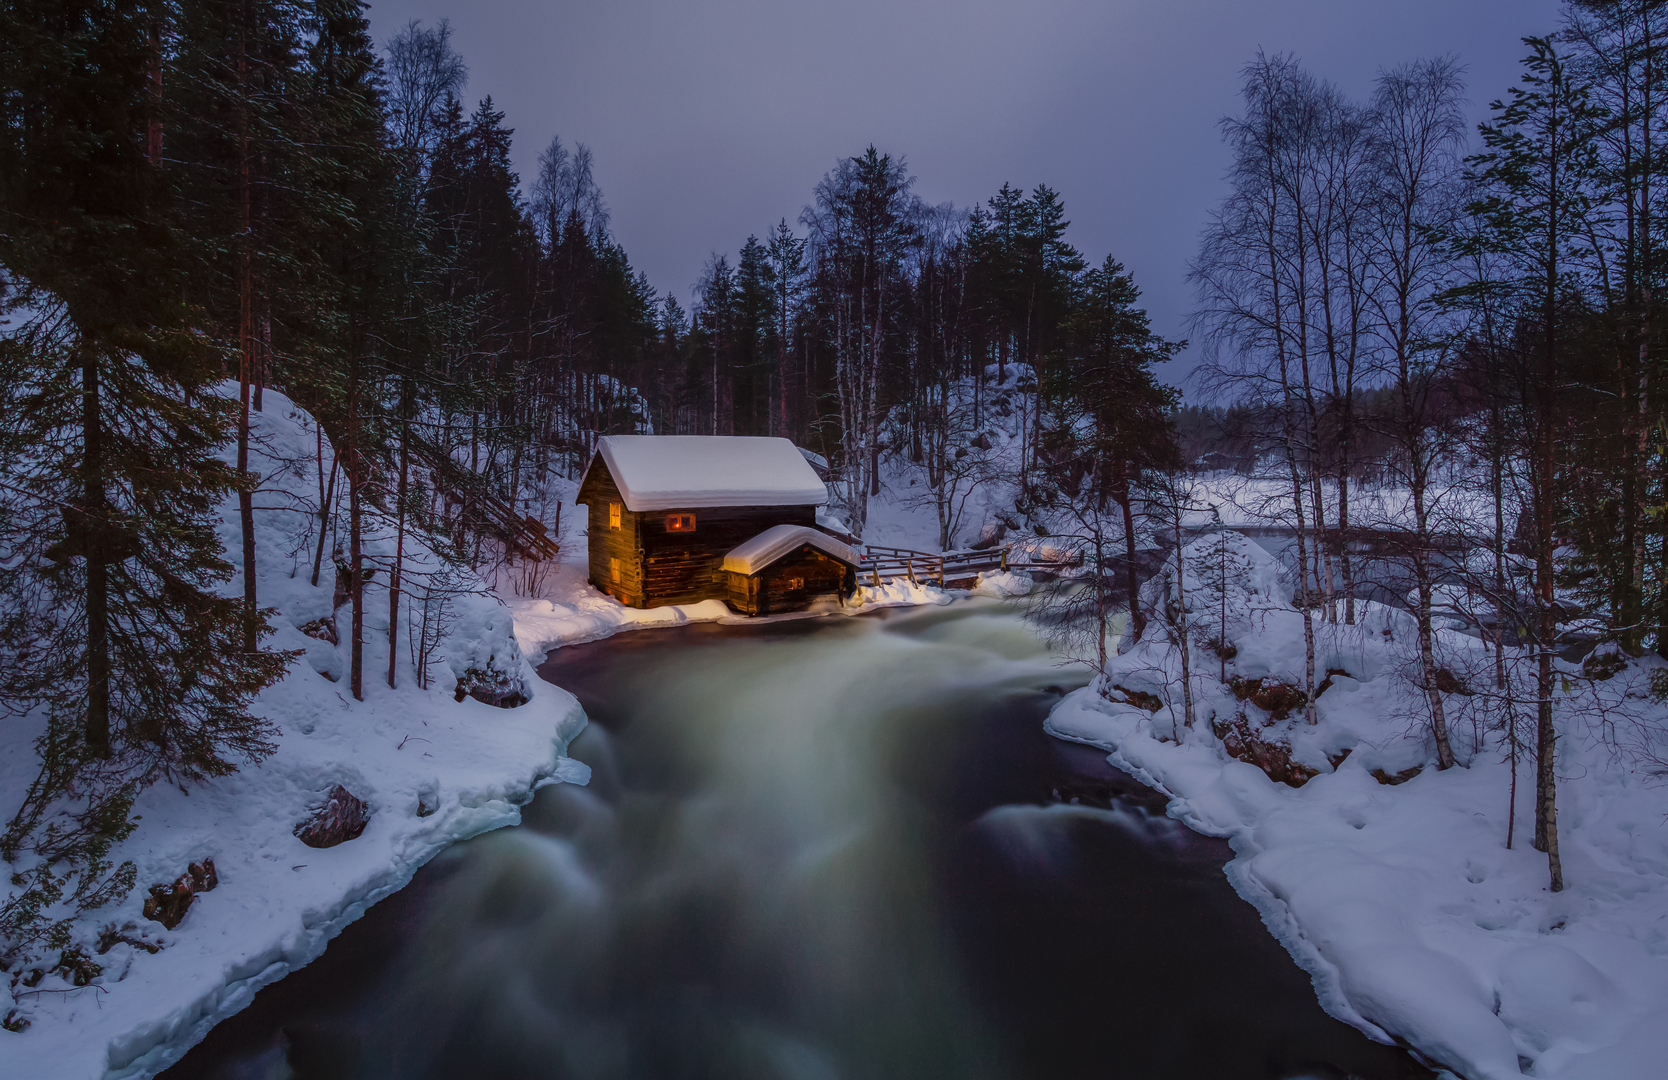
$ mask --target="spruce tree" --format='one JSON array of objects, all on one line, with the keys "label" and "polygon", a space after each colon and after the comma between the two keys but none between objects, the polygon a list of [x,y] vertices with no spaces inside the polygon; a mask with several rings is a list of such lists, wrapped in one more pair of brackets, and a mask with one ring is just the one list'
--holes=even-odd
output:
[{"label": "spruce tree", "polygon": [[1152,334],[1146,312],[1135,305],[1140,293],[1130,273],[1109,255],[1101,266],[1083,273],[1079,297],[1063,327],[1070,340],[1065,359],[1045,367],[1044,392],[1053,401],[1059,426],[1053,438],[1089,459],[1097,503],[1113,502],[1121,511],[1126,577],[1134,640],[1139,640],[1147,622],[1139,606],[1134,501],[1144,479],[1180,466],[1172,418],[1178,394],[1158,381],[1152,365],[1169,359],[1186,346]]},{"label": "spruce tree", "polygon": [[271,726],[247,711],[252,696],[281,675],[290,657],[248,649],[265,625],[219,589],[230,574],[215,532],[221,500],[248,480],[217,458],[234,420],[230,403],[210,392],[222,358],[205,334],[201,310],[181,303],[186,277],[176,176],[152,162],[154,27],[174,13],[166,4],[10,4],[0,16],[5,127],[0,155],[0,263],[19,324],[4,343],[11,439],[3,445],[6,512],[0,523],[0,609],[8,613],[0,632],[0,691],[9,710],[42,710],[41,767],[0,841],[7,858],[30,846],[47,859],[97,863],[102,849],[127,828],[126,811],[138,789],[163,777],[182,782],[223,775],[272,751]]}]

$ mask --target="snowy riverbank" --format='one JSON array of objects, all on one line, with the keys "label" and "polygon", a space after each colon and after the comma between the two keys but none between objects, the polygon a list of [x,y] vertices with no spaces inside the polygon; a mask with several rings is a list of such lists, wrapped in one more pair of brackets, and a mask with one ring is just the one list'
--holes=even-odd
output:
[{"label": "snowy riverbank", "polygon": [[[348,608],[333,609],[334,574],[327,550],[319,587],[309,583],[318,491],[315,431],[310,418],[269,389],[264,412],[254,415],[254,467],[264,475],[256,512],[261,604],[278,609],[266,648],[301,651],[285,678],[260,695],[253,709],[277,725],[277,752],[262,762],[188,791],[160,783],[143,793],[134,808],[138,829],[111,853],[115,861],[134,860],[138,885],[124,901],[86,914],[72,940],[102,970],[84,987],[57,971],[0,983],[0,1013],[28,1023],[26,1031],[0,1031],[0,1075],[60,1078],[146,1077],[168,1066],[217,1022],[244,1007],[257,990],[312,960],[340,930],[381,898],[402,887],[427,860],[455,841],[515,823],[535,788],[557,781],[585,782],[589,770],[562,755],[585,721],[573,697],[538,680],[516,644],[511,613],[480,585],[459,588],[448,602],[449,631],[431,661],[436,675],[420,690],[405,640],[399,642],[397,690],[389,688],[385,570],[367,589],[364,701],[355,701],[346,683]],[[305,847],[292,831],[337,783],[370,805],[363,835],[325,850]],[[173,882],[192,862],[213,858],[219,886],[198,895],[177,927],[169,931],[141,914],[148,885]],[[493,671],[529,694],[527,704],[504,710],[452,692],[470,668]],[[15,799],[34,772],[33,734],[20,727],[0,747],[0,790]],[[372,565],[386,565],[394,541],[384,522],[372,521],[367,550]],[[234,500],[226,508],[222,539],[228,551],[240,550]],[[407,535],[407,556],[422,570],[427,553]],[[338,644],[318,635],[333,622]]]},{"label": "snowy riverbank", "polygon": [[[1317,698],[1318,725],[1306,727],[1300,709],[1284,720],[1232,693],[1219,674],[1302,684],[1301,618],[1277,594],[1277,568],[1252,545],[1240,543],[1237,585],[1230,556],[1226,605],[1205,574],[1188,573],[1205,636],[1215,638],[1222,608],[1238,653],[1226,664],[1200,648],[1193,651],[1194,727],[1181,726],[1180,674],[1156,621],[1147,641],[1114,660],[1104,684],[1113,701],[1093,686],[1066,697],[1046,722],[1052,734],[1107,749],[1113,763],[1173,797],[1169,812],[1198,831],[1229,838],[1238,854],[1227,870],[1234,886],[1311,975],[1326,1010],[1379,1039],[1404,1041],[1429,1060],[1472,1080],[1497,1080],[1524,1075],[1572,1080],[1647,1080],[1661,1075],[1668,1052],[1668,789],[1618,756],[1581,696],[1605,696],[1613,723],[1627,711],[1648,728],[1668,724],[1668,709],[1645,690],[1660,661],[1646,660],[1591,688],[1570,669],[1560,700],[1559,813],[1566,891],[1548,892],[1546,857],[1532,849],[1532,763],[1520,760],[1514,849],[1505,849],[1510,774],[1501,732],[1473,727],[1461,695],[1452,695],[1455,748],[1463,766],[1439,773],[1405,672],[1414,631],[1409,615],[1365,604],[1358,626],[1317,626],[1317,669],[1344,669]],[[1238,720],[1315,775],[1299,788],[1272,781],[1263,769],[1229,757],[1212,727],[1229,732]],[[1444,632],[1440,653],[1455,670],[1490,669],[1476,640]]]},{"label": "snowy riverbank", "polygon": [[544,585],[538,598],[505,598],[514,615],[517,639],[523,652],[533,657],[555,648],[603,639],[622,632],[708,622],[747,624],[836,615],[851,616],[890,607],[944,605],[972,595],[999,596],[1021,595],[1031,589],[1031,581],[1025,574],[1007,573],[983,575],[972,591],[895,581],[876,586],[860,586],[856,595],[842,605],[825,604],[811,610],[757,618],[740,615],[719,600],[642,609],[627,607],[588,584],[583,532],[564,549],[564,558]]}]

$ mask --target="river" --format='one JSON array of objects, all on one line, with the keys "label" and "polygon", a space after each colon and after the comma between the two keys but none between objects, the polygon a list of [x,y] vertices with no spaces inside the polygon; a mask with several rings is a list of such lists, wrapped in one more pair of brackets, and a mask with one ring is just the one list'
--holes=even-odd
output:
[{"label": "river", "polygon": [[539,674],[577,694],[592,721],[571,752],[594,768],[590,787],[548,786],[525,808],[523,824],[456,845],[339,936],[318,960],[261,993],[163,1076],[185,1078],[572,1078],[576,1080],[897,1080],[1116,1077],[1188,1080],[1393,1079],[1431,1076],[1401,1051],[1377,1044],[1320,1011],[1308,980],[1221,874],[1231,849],[1163,817],[1164,800],[1106,763],[1103,753],[1049,738],[1040,727],[1051,705],[1087,675],[1052,658],[1014,611],[990,600],[880,615],[640,632],[553,652]]}]

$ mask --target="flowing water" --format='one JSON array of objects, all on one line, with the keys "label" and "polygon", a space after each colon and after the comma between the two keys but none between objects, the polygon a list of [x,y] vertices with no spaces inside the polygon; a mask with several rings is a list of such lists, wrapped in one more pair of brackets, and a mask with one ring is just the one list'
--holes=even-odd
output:
[{"label": "flowing water", "polygon": [[885,618],[829,619],[641,633],[555,651],[540,674],[578,694],[593,722],[571,750],[595,770],[590,787],[546,787],[526,809],[523,824],[455,846],[343,933],[315,963],[266,990],[165,1075],[172,1078],[571,1078],[575,1080],[831,1080],[1119,1077],[1200,1080],[1430,1076],[1400,1051],[1378,1045],[1319,1011],[1308,980],[1224,880],[1227,844],[1196,835],[1163,816],[1164,800],[1106,764],[1100,752],[1050,739],[1040,729],[1049,707],[1087,675],[1056,663],[1011,609],[981,601]]}]

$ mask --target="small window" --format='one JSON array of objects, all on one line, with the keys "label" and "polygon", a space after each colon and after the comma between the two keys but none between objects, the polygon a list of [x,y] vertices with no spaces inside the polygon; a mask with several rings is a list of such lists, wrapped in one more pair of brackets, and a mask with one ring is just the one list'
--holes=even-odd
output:
[{"label": "small window", "polygon": [[805,587],[805,579],[797,577],[788,579],[787,585],[790,590],[803,590]]},{"label": "small window", "polygon": [[610,559],[610,572],[612,582],[619,583],[621,579],[621,561],[618,557]]},{"label": "small window", "polygon": [[622,507],[620,503],[614,502],[609,503],[609,524],[611,528],[620,528],[622,523]]},{"label": "small window", "polygon": [[696,517],[693,513],[670,514],[665,517],[665,528],[667,532],[693,532],[696,528]]}]

